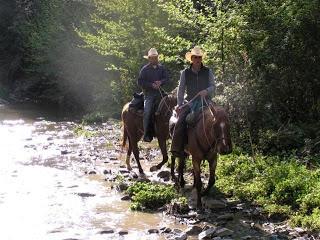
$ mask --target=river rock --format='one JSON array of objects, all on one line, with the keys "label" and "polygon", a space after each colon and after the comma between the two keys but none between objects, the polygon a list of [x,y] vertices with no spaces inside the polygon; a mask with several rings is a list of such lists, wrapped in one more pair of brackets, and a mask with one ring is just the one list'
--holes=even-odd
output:
[{"label": "river rock", "polygon": [[217,221],[229,221],[233,220],[233,214],[229,213],[222,215],[217,217]]},{"label": "river rock", "polygon": [[214,236],[223,237],[227,236],[231,236],[234,232],[231,230],[227,228],[220,228],[216,230],[214,234]]},{"label": "river rock", "polygon": [[120,168],[119,171],[119,173],[124,174],[129,174],[130,170],[129,172],[126,168]]},{"label": "river rock", "polygon": [[222,209],[227,207],[227,204],[224,202],[223,201],[209,198],[204,198],[203,205],[208,208],[213,209]]},{"label": "river rock", "polygon": [[201,233],[202,229],[201,227],[197,226],[192,226],[188,228],[185,232],[187,235],[192,235],[190,236],[194,235],[197,235]]},{"label": "river rock", "polygon": [[131,173],[130,171],[129,177],[132,179],[137,179],[138,177],[137,173],[133,171]]},{"label": "river rock", "polygon": [[61,155],[65,155],[69,153],[69,151],[67,150],[61,150]]},{"label": "river rock", "polygon": [[121,230],[117,233],[122,236],[124,235],[127,235],[128,233],[128,231],[126,230]]},{"label": "river rock", "polygon": [[128,184],[123,182],[121,182],[121,184],[120,182],[118,186],[117,184],[117,189],[120,191],[124,191],[128,189]]},{"label": "river rock", "polygon": [[188,238],[187,234],[182,232],[183,233],[172,234],[171,232],[170,236],[167,237],[168,240],[186,240]]},{"label": "river rock", "polygon": [[167,227],[162,227],[161,229],[160,227],[160,232],[163,233],[169,233],[173,230],[171,228]]},{"label": "river rock", "polygon": [[114,230],[110,228],[106,228],[97,233],[102,234],[109,234],[114,233]]},{"label": "river rock", "polygon": [[159,233],[159,230],[157,229],[149,229],[148,232],[149,234],[158,233]]},{"label": "river rock", "polygon": [[171,173],[168,171],[160,171],[157,175],[157,177],[164,179],[166,181],[168,181],[170,178]]},{"label": "river rock", "polygon": [[199,240],[204,239],[211,239],[211,238],[217,229],[216,227],[212,227],[202,232],[198,235],[198,238]]},{"label": "river rock", "polygon": [[94,197],[95,195],[96,194],[86,193],[77,193],[78,196],[83,197]]},{"label": "river rock", "polygon": [[131,197],[128,195],[126,195],[122,197],[121,200],[126,201],[131,200]]}]

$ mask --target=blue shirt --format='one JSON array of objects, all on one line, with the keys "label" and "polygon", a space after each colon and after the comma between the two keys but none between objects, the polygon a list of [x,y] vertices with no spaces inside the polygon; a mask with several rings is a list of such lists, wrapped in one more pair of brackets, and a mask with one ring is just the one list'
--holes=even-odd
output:
[{"label": "blue shirt", "polygon": [[168,74],[166,70],[163,65],[159,64],[155,65],[152,65],[149,63],[142,67],[140,71],[138,79],[138,84],[142,89],[145,95],[150,94],[158,93],[160,91],[157,89],[153,89],[152,84],[156,81],[161,81],[161,85],[165,84],[168,80]]}]

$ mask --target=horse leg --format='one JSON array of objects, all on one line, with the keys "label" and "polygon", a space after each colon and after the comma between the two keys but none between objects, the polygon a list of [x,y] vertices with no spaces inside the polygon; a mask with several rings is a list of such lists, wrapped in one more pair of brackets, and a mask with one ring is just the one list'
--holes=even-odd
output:
[{"label": "horse leg", "polygon": [[184,157],[179,157],[178,172],[178,183],[179,183],[181,188],[184,188],[185,184],[185,181],[183,175],[185,167],[185,157],[183,156]]},{"label": "horse leg", "polygon": [[140,163],[139,157],[139,153],[138,144],[137,145],[138,141],[137,140],[135,141],[131,141],[132,143],[132,150],[136,161],[138,166],[139,172],[140,174],[144,174],[143,170]]},{"label": "horse leg", "polygon": [[209,179],[207,187],[203,193],[203,195],[207,195],[209,192],[211,188],[215,183],[215,172],[217,164],[217,154],[214,154],[213,156],[208,159],[209,163],[209,170],[210,172]]},{"label": "horse leg", "polygon": [[150,170],[151,171],[156,171],[160,169],[161,169],[162,166],[166,163],[167,163],[168,159],[167,151],[166,140],[165,138],[159,137],[158,138],[158,142],[163,158],[163,159],[160,163],[156,165],[151,167]]},{"label": "horse leg", "polygon": [[132,145],[129,137],[129,144],[127,152],[126,161],[127,168],[130,172],[132,169],[132,168],[130,164],[130,158],[132,151]]},{"label": "horse leg", "polygon": [[197,207],[198,209],[202,209],[201,194],[202,184],[201,179],[201,175],[200,164],[201,160],[199,159],[194,159],[194,157],[192,157],[193,168],[194,176],[194,181],[197,192]]},{"label": "horse leg", "polygon": [[172,155],[171,158],[171,177],[174,182],[178,181],[177,180],[175,174],[175,158],[176,160],[175,156]]}]

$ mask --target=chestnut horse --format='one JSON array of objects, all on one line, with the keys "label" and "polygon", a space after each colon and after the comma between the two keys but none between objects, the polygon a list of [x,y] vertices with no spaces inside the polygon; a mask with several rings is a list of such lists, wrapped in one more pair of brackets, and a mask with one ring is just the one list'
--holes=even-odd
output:
[{"label": "chestnut horse", "polygon": [[[139,156],[138,142],[139,142],[143,135],[143,116],[133,111],[129,111],[129,102],[123,108],[121,116],[123,125],[123,139],[122,148],[125,147],[127,138],[129,141],[127,152],[126,161],[127,169],[132,170],[130,163],[130,156],[132,152],[133,152],[140,174],[143,174],[143,170],[140,163]],[[154,171],[159,169],[168,161],[167,148],[166,140],[169,138],[169,120],[171,116],[173,109],[177,102],[176,96],[170,94],[170,95],[163,97],[160,102],[157,110],[155,114],[154,124],[155,136],[158,140],[159,147],[160,147],[163,158],[162,162],[155,166],[151,167],[150,171]]]},{"label": "chestnut horse", "polygon": [[[232,153],[232,144],[230,134],[230,127],[228,115],[223,108],[210,104],[207,108],[200,113],[194,126],[195,127],[188,128],[188,145],[186,148],[186,152],[190,153],[192,157],[194,180],[194,185],[197,191],[197,207],[202,209],[201,195],[206,195],[215,182],[215,173],[217,162],[217,153],[222,155]],[[183,177],[183,173],[185,166],[185,158],[179,158],[178,175],[177,181],[174,174],[175,162],[175,158],[173,155],[171,161],[171,177],[182,187],[184,187],[185,181]],[[209,168],[210,174],[207,188],[202,193],[201,170],[200,168],[201,162],[206,159],[209,161]]]}]

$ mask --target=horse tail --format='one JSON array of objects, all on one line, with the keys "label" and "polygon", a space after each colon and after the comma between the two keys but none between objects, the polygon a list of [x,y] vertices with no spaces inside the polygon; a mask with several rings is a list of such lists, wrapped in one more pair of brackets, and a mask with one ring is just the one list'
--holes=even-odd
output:
[{"label": "horse tail", "polygon": [[126,142],[128,138],[128,133],[125,127],[126,126],[123,126],[123,130],[122,143],[121,150],[124,150],[122,149],[126,146]]}]

